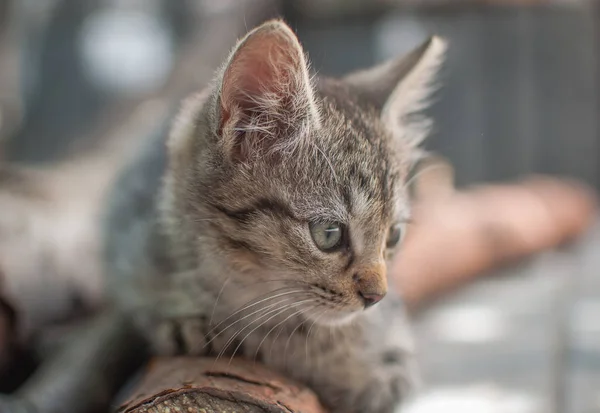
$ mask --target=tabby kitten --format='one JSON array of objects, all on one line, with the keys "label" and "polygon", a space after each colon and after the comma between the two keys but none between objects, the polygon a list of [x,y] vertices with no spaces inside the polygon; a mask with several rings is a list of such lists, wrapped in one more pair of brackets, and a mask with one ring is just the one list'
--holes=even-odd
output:
[{"label": "tabby kitten", "polygon": [[106,231],[107,273],[120,277],[114,284],[121,304],[135,313],[160,354],[182,353],[227,358],[240,355],[257,360],[311,386],[333,412],[390,413],[408,394],[415,381],[411,342],[399,297],[388,284],[386,268],[402,237],[409,214],[406,179],[418,145],[428,132],[429,120],[417,115],[426,105],[446,44],[434,37],[402,59],[336,79],[312,77],[303,49],[289,26],[275,19],[251,31],[240,41],[217,74],[213,85],[186,101],[165,145],[161,139],[154,140],[127,170],[114,191]]}]

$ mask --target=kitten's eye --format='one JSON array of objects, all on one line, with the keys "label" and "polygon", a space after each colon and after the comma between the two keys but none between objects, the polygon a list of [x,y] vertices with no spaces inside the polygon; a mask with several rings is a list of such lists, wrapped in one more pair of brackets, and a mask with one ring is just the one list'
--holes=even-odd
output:
[{"label": "kitten's eye", "polygon": [[337,249],[342,245],[344,228],[341,224],[333,222],[311,222],[309,225],[311,235],[317,247],[324,252],[331,252]]},{"label": "kitten's eye", "polygon": [[394,224],[396,225],[391,226],[388,233],[388,237],[386,243],[386,247],[389,248],[394,248],[400,241],[403,237],[404,230],[403,225],[399,224]]}]

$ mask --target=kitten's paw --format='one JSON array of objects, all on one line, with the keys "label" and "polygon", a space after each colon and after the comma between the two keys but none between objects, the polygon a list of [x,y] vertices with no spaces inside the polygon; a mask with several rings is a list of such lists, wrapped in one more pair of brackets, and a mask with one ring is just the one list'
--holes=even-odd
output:
[{"label": "kitten's paw", "polygon": [[386,375],[375,377],[369,381],[368,386],[360,391],[344,398],[346,405],[335,406],[334,412],[338,413],[393,413],[398,411],[402,404],[410,395],[414,389],[413,383],[403,374],[389,374],[388,371]]},{"label": "kitten's paw", "polygon": [[408,391],[404,382],[401,378],[397,377],[386,381],[375,380],[365,389],[355,401],[356,413],[392,413],[397,412]]}]

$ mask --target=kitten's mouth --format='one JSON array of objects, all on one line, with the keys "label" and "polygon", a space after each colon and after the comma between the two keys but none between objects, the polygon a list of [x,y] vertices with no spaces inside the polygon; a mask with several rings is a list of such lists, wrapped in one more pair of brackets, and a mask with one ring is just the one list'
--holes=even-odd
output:
[{"label": "kitten's mouth", "polygon": [[355,317],[363,312],[365,308],[361,305],[352,305],[348,303],[333,303],[323,303],[314,307],[315,308],[305,313],[305,318],[317,324],[331,326],[347,324],[352,321]]},{"label": "kitten's mouth", "polygon": [[305,312],[303,317],[315,323],[326,325],[336,325],[345,324],[351,321],[357,316],[377,304],[383,297],[385,293],[377,295],[370,293],[366,294],[359,291],[341,291],[335,287],[319,283],[314,283],[309,286],[308,291],[311,303],[306,307],[312,307]]}]

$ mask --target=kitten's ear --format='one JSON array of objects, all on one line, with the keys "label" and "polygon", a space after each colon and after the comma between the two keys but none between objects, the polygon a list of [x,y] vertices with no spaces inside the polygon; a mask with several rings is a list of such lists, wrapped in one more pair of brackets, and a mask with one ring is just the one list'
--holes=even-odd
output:
[{"label": "kitten's ear", "polygon": [[311,85],[307,61],[298,39],[289,27],[280,20],[272,20],[251,31],[237,44],[220,76],[220,86],[217,91],[217,132],[226,153],[233,162],[246,162],[258,156],[268,155],[280,151],[291,151],[306,138],[309,129],[319,127],[319,118]]},{"label": "kitten's ear", "polygon": [[405,56],[398,59],[389,61],[369,69],[356,72],[345,77],[344,81],[354,87],[361,96],[373,104],[381,113],[382,120],[394,134],[400,135],[412,145],[417,146],[426,136],[430,128],[430,120],[419,116],[419,112],[425,109],[428,105],[430,97],[434,90],[434,82],[438,71],[446,52],[446,42],[438,37],[434,36]]}]

